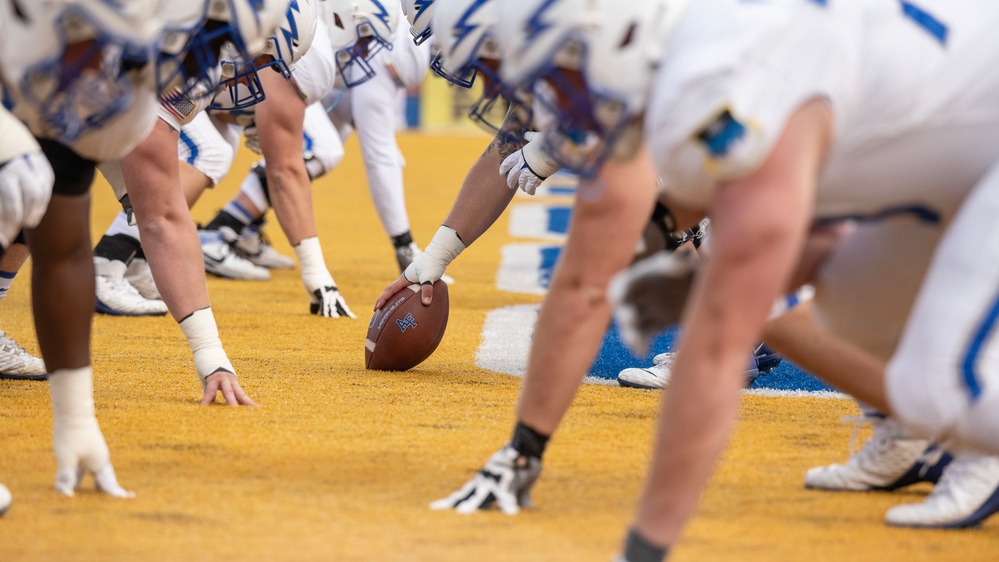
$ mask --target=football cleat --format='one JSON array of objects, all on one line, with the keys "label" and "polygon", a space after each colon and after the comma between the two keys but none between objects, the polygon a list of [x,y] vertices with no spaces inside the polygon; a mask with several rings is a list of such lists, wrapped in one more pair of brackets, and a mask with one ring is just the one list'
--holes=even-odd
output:
[{"label": "football cleat", "polygon": [[241,280],[257,280],[264,281],[270,279],[270,272],[265,268],[259,266],[239,256],[222,237],[219,231],[207,230],[200,230],[199,233],[206,272],[223,278]]},{"label": "football cleat", "polygon": [[163,300],[155,284],[148,262],[144,258],[134,257],[128,265],[124,276],[126,281],[130,284],[145,298],[151,300]]},{"label": "football cleat", "polygon": [[47,371],[43,360],[30,354],[0,329],[0,379],[33,380],[45,380]]},{"label": "football cleat", "polygon": [[[652,367],[644,368],[628,368],[621,371],[618,376],[618,381],[621,386],[633,388],[648,389],[660,389],[665,387],[670,379],[675,352],[667,352],[654,356]],[[745,372],[747,388],[761,375],[767,374],[779,365],[783,357],[761,344],[755,348],[754,358]]]},{"label": "football cleat", "polygon": [[127,267],[123,262],[115,260],[111,261],[106,258],[94,257],[94,264],[96,279],[96,311],[105,314],[121,316],[164,316],[168,311],[166,304],[161,300],[150,300],[142,296],[124,277]]},{"label": "football cleat", "polygon": [[219,230],[224,240],[228,241],[240,256],[256,265],[269,269],[295,269],[295,259],[281,254],[275,250],[266,236],[259,226],[253,225],[246,225],[238,235],[229,227],[222,226]]},{"label": "football cleat", "polygon": [[953,457],[925,440],[908,436],[899,422],[889,418],[860,417],[846,419],[859,425],[870,421],[874,434],[857,453],[853,454],[845,464],[836,464],[809,469],[805,476],[805,488],[832,491],[891,491],[920,482],[936,482]]},{"label": "football cleat", "polygon": [[[422,251],[416,242],[411,242],[410,244],[403,246],[396,247],[395,250],[396,257],[400,272],[403,273],[413,261]],[[454,282],[454,278],[446,274],[441,274],[441,280],[451,286]]]},{"label": "football cleat", "polygon": [[932,491],[923,502],[892,507],[886,514],[886,522],[890,525],[912,527],[951,528],[963,528],[977,525],[999,510],[999,457],[974,454],[959,454],[943,470],[942,475]]},{"label": "football cleat", "polygon": [[668,384],[671,374],[672,364],[676,356],[676,352],[665,352],[655,356],[651,367],[645,368],[627,368],[621,371],[618,376],[618,381],[621,386],[633,388],[648,389],[662,389]]}]

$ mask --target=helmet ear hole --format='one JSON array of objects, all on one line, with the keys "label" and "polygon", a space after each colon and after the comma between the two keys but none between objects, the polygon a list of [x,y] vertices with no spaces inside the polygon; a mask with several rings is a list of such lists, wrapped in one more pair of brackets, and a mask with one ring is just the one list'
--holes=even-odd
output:
[{"label": "helmet ear hole", "polygon": [[340,29],[345,29],[345,27],[339,14],[338,13],[334,13],[333,15],[334,19],[334,25]]}]

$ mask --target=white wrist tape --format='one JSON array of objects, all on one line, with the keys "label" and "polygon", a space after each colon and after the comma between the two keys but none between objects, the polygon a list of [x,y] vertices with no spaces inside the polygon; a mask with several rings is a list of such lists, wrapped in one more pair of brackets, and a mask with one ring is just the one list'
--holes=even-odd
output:
[{"label": "white wrist tape", "polygon": [[319,274],[328,272],[322,252],[321,246],[318,237],[311,237],[302,240],[294,249],[299,260],[302,271],[302,276]]},{"label": "white wrist tape", "polygon": [[57,426],[65,424],[72,425],[96,419],[93,397],[92,368],[89,366],[75,369],[58,369],[49,374],[48,381],[53,410],[54,420]]},{"label": "white wrist tape", "polygon": [[326,286],[335,286],[335,283],[326,265],[318,237],[310,237],[301,241],[294,249],[299,259],[302,279],[307,291],[311,293]]},{"label": "white wrist tape", "polygon": [[552,175],[561,169],[561,165],[558,162],[551,158],[544,148],[544,141],[545,135],[543,133],[531,136],[529,141],[522,149],[524,160],[527,165],[534,174],[540,178],[546,178]]},{"label": "white wrist tape", "polygon": [[445,268],[467,247],[461,240],[455,230],[447,226],[441,226],[436,233],[427,247],[424,252],[428,257],[438,262]]},{"label": "white wrist tape", "polygon": [[211,308],[197,310],[186,318],[179,324],[187,339],[193,353],[196,372],[204,388],[207,377],[222,369],[234,374],[235,371],[222,346],[217,327]]},{"label": "white wrist tape", "polygon": [[809,285],[803,285],[796,291],[777,298],[771,308],[767,321],[773,320],[782,316],[800,304],[808,302],[814,298],[815,290],[813,286]]}]

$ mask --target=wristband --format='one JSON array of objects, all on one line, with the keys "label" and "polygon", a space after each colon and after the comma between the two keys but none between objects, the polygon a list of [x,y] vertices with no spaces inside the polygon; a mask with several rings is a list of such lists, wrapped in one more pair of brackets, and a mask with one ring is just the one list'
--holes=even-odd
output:
[{"label": "wristband", "polygon": [[208,377],[220,370],[224,370],[236,374],[221,344],[216,323],[211,308],[207,307],[194,312],[181,321],[179,325],[184,333],[193,352],[196,371],[204,389]]},{"label": "wristband", "polygon": [[466,247],[455,230],[447,226],[442,225],[434,236],[424,252],[428,257],[438,262],[446,268]]}]

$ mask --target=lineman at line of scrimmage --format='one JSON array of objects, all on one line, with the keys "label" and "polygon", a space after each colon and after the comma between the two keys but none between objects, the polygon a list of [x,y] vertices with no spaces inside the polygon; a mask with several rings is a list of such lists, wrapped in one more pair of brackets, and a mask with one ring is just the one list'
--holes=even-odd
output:
[{"label": "lineman at line of scrimmage", "polygon": [[[688,515],[715,457],[695,452],[694,441],[720,448],[736,407],[730,393],[741,384],[742,353],[728,354],[754,337],[777,290],[790,288],[791,259],[804,249],[797,278],[818,281],[816,308],[833,333],[818,329],[802,306],[770,326],[792,357],[865,401],[909,421],[909,432],[888,435],[893,454],[905,440],[903,461],[867,448],[847,465],[810,472],[806,485],[867,490],[902,485],[909,468],[922,476],[918,457],[927,443],[907,438],[913,434],[952,441],[960,456],[924,503],[890,510],[889,523],[919,526],[966,526],[995,513],[999,468],[996,458],[973,453],[967,446],[997,450],[988,405],[995,372],[976,367],[987,364],[988,325],[963,331],[981,334],[967,350],[934,321],[947,316],[973,327],[990,307],[987,289],[972,308],[952,300],[970,295],[934,287],[918,292],[936,244],[968,192],[980,197],[992,190],[986,172],[995,160],[995,83],[973,79],[973,69],[953,77],[970,96],[959,100],[939,88],[929,107],[885,114],[880,105],[935,87],[912,61],[933,61],[927,73],[958,72],[948,57],[973,58],[996,13],[993,9],[931,5],[926,13],[841,2],[828,6],[798,2],[748,6],[721,0],[687,8],[684,2],[606,4],[501,0],[502,18],[474,20],[485,2],[464,3],[459,12],[464,31],[499,21],[498,41],[511,40],[501,69],[508,84],[529,89],[540,79],[557,93],[546,102],[559,114],[546,146],[561,162],[600,177],[584,183],[598,203],[578,198],[569,243],[540,315],[513,438],[465,488],[433,506],[468,511],[496,503],[508,513],[529,502],[529,492],[540,471],[540,456],[598,345],[610,308],[592,295],[604,293],[611,274],[629,257],[639,232],[621,230],[622,218],[638,224],[650,209],[654,174],[641,140],[641,121],[652,67],[663,43],[666,65],[659,70],[652,142],[673,208],[682,226],[711,211],[718,234],[698,278],[674,377],[681,382],[668,397],[653,476],[625,551],[628,560],[661,559]],[[865,17],[877,17],[900,46],[877,43],[877,56],[856,67],[895,79],[885,92],[866,91],[871,84],[845,66],[828,66],[834,53],[856,61]],[[950,258],[982,249],[966,227],[950,230],[929,280],[970,265]],[[463,249],[461,229],[446,251],[417,260],[409,273],[426,273],[429,280]],[[917,140],[943,123],[955,123],[947,134],[963,164]],[[913,405],[947,399],[950,413],[929,426]],[[819,227],[805,245],[803,237],[816,187],[820,194]],[[983,230],[990,223],[967,203],[956,221]],[[920,155],[916,179],[892,151],[902,149]],[[808,351],[786,326],[791,323],[824,343]],[[774,209],[737,210],[793,203],[793,212],[780,212],[781,229],[770,230]],[[761,257],[739,270],[730,256],[735,248]],[[780,142],[781,131],[806,142],[810,157]],[[435,24],[448,39],[454,26],[441,25],[447,0],[437,1]],[[883,118],[888,131],[875,143],[864,127]],[[977,267],[977,277],[964,283],[985,289],[989,268]],[[944,392],[912,393],[956,376]],[[871,170],[842,167],[847,157],[871,163]],[[721,57],[708,43],[726,45],[740,56]],[[689,198],[691,193],[718,193],[719,203]],[[855,230],[828,228],[837,221],[856,222]],[[891,255],[871,255],[874,237]],[[945,363],[926,362],[927,349],[936,350]],[[702,355],[717,340],[727,353]],[[809,25],[788,32],[787,21],[807,21]],[[932,202],[929,210],[905,204],[924,199]],[[707,317],[705,303],[712,305],[723,316]],[[837,117],[836,137],[832,137],[830,106]],[[885,388],[883,365],[894,354]],[[917,312],[902,331],[913,301]],[[871,191],[870,184],[885,184],[886,192]],[[919,314],[931,306],[934,316]],[[965,370],[956,369],[963,354]]]},{"label": "lineman at line of scrimmage", "polygon": [[[93,474],[99,490],[115,496],[130,496],[117,482],[106,445],[95,416],[89,350],[94,287],[89,238],[89,189],[98,162],[125,157],[144,139],[156,121],[157,96],[174,88],[217,83],[218,45],[227,44],[236,56],[248,61],[249,52],[259,50],[283,14],[288,3],[228,2],[216,22],[217,37],[195,33],[164,43],[164,20],[155,1],[136,1],[123,6],[85,0],[54,3],[26,3],[9,0],[0,3],[0,65],[4,87],[14,113],[32,132],[54,175],[53,183],[43,186],[28,180],[7,164],[0,169],[6,201],[11,193],[33,193],[45,188],[53,194],[46,207],[40,209],[41,197],[19,199],[28,212],[19,217],[4,214],[4,232],[29,227],[26,239],[34,257],[33,306],[37,336],[49,374],[54,420],[53,444],[57,460],[56,490],[71,496],[85,471]],[[206,315],[184,319],[196,361],[227,364],[209,309]],[[224,374],[232,373],[221,368],[208,374],[217,389]],[[206,9],[202,3],[200,28],[204,28]]]},{"label": "lineman at line of scrimmage", "polygon": [[[220,77],[228,80],[213,104],[241,112],[263,98],[262,84],[269,82],[272,97],[292,78],[296,59],[308,49],[317,23],[312,0],[245,4],[240,0],[223,3],[194,0],[173,8],[167,22],[160,18],[155,1],[129,7],[109,7],[84,1],[71,1],[38,7],[26,15],[23,7],[11,0],[4,3],[4,34],[10,41],[1,52],[14,111],[32,127],[34,136],[54,138],[40,141],[46,155],[3,153],[12,165],[0,168],[4,210],[2,249],[23,226],[29,229],[27,240],[35,253],[35,310],[38,333],[49,374],[56,420],[55,445],[59,466],[57,489],[70,495],[80,482],[76,467],[94,473],[100,490],[116,495],[129,495],[117,483],[93,410],[89,356],[89,319],[94,286],[81,282],[72,290],[62,289],[72,276],[52,267],[61,260],[82,278],[94,278],[80,256],[87,245],[88,191],[96,162],[123,158],[120,165],[103,166],[126,206],[135,208],[140,229],[146,230],[152,269],[194,352],[196,369],[205,389],[205,404],[220,390],[231,405],[253,403],[241,390],[220,343],[204,289],[204,276],[197,240],[178,177],[176,156],[155,160],[177,145],[179,131],[212,102]],[[310,290],[308,273],[319,278],[311,295],[314,313],[350,315],[324,267],[307,267],[303,258],[303,278]],[[316,51],[326,54],[324,85],[310,94],[318,100],[331,89],[337,68],[331,63],[334,53],[345,52],[352,56],[337,62],[342,72],[366,62],[358,47],[363,22],[355,22],[353,42]],[[51,99],[39,100],[29,88],[38,84],[32,61],[51,56],[46,70],[64,78]],[[52,40],[39,42],[38,59],[12,61],[12,44],[27,33]],[[118,96],[75,108],[67,101],[95,86],[107,88]],[[290,137],[299,142],[293,158],[282,157],[302,168],[301,115],[296,119],[272,119],[279,126],[299,127]],[[60,311],[45,307],[46,282],[64,290]],[[309,203],[306,215],[293,213],[288,225],[307,232],[312,209]],[[53,185],[45,182],[48,160],[55,167],[55,195],[46,208]],[[17,142],[18,121],[6,118],[3,129]],[[142,174],[134,181],[127,180],[141,167],[144,173],[157,168],[155,182]],[[293,33],[272,34],[283,17]],[[155,264],[169,263],[178,274],[158,272]],[[71,247],[50,256],[46,252],[54,243]],[[170,239],[165,228],[172,220],[177,235]],[[87,57],[70,57],[72,50],[87,49]],[[30,177],[20,169],[25,166],[38,168]],[[160,94],[159,121],[156,117],[155,95]],[[260,72],[271,65],[281,73]],[[205,306],[198,308],[199,286]],[[287,137],[269,143],[285,146]],[[301,89],[303,81],[299,75],[293,83]],[[354,21],[345,11],[341,21]],[[194,302],[193,312],[180,314]],[[278,35],[288,41],[283,50]],[[60,221],[48,219],[58,211]],[[32,148],[27,140],[16,145]],[[154,135],[145,136],[155,123]],[[160,261],[164,255],[178,259]]]}]

